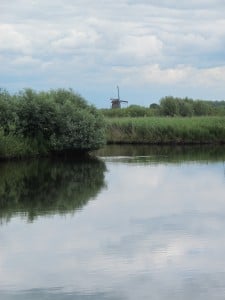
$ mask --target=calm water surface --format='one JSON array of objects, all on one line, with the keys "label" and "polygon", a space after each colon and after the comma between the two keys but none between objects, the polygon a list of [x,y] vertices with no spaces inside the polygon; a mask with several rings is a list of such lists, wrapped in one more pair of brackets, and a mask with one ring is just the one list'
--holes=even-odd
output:
[{"label": "calm water surface", "polygon": [[225,147],[187,147],[183,148],[155,147],[114,147],[105,148],[97,153],[99,159],[82,162],[66,161],[56,162],[48,160],[4,163],[0,163],[0,300],[72,299],[78,300],[100,299],[130,300],[145,299],[207,299],[225,299]]}]

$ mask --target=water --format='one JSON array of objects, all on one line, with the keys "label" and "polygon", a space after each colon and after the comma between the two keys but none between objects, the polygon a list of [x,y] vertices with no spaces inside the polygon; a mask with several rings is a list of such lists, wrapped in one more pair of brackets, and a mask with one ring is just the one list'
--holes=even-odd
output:
[{"label": "water", "polygon": [[4,163],[0,164],[0,300],[57,299],[101,300],[110,299],[160,299],[224,299],[225,295],[225,156],[224,147],[160,147],[115,147],[108,147],[97,153],[100,159],[83,162],[64,161],[58,162],[48,160]]}]

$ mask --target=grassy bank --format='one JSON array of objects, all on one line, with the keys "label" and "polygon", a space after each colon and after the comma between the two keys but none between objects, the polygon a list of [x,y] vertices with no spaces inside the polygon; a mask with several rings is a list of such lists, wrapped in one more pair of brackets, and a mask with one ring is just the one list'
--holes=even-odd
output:
[{"label": "grassy bank", "polygon": [[107,118],[107,142],[110,143],[139,144],[210,144],[225,143],[225,117],[208,117],[192,117],[188,118],[176,117],[154,117],[132,118]]}]

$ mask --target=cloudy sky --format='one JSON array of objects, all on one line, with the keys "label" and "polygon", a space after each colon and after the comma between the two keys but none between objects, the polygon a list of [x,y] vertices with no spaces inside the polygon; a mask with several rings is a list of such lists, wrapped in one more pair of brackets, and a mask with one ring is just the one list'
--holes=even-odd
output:
[{"label": "cloudy sky", "polygon": [[53,88],[72,88],[83,96],[91,103],[99,107],[110,107],[109,98],[117,95],[116,86],[120,86],[121,99],[129,100],[129,104],[148,105],[167,95],[205,99],[225,100],[225,0],[118,0],[0,0],[0,87],[5,88],[11,92],[15,92],[27,86],[39,90],[47,90]]}]

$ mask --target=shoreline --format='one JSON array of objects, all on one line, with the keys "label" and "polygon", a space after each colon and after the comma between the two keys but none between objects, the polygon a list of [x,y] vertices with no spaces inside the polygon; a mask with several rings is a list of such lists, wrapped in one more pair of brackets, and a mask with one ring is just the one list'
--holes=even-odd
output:
[{"label": "shoreline", "polygon": [[[106,145],[132,145],[167,146],[187,146],[212,145],[210,146],[225,145],[225,117],[218,117],[193,117],[189,118],[179,117],[144,117],[132,118],[134,117],[110,118],[106,118],[106,128],[105,135]],[[54,158],[58,159],[65,158],[69,158],[78,160],[82,160],[93,155],[94,149],[84,149],[53,151],[36,142],[34,147],[32,146],[33,140],[28,141],[12,135],[10,136],[5,136],[0,139],[0,144],[3,150],[0,157],[0,161],[19,160],[25,160],[42,158]]]}]

